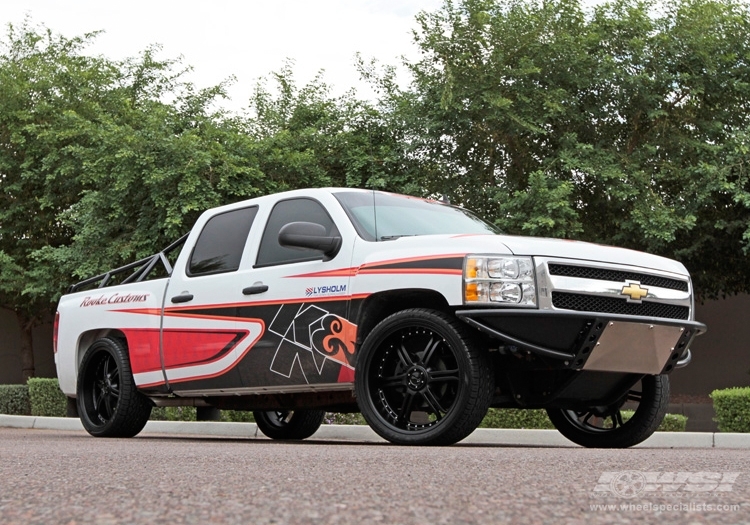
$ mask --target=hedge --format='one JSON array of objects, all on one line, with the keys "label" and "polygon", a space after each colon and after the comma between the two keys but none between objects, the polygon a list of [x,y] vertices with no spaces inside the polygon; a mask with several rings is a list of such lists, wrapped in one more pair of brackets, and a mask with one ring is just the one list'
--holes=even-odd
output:
[{"label": "hedge", "polygon": [[15,415],[31,415],[31,407],[29,395],[29,390],[27,385],[0,385],[0,414]]},{"label": "hedge", "polygon": [[59,384],[57,379],[43,378],[30,378],[27,383],[31,407],[31,415],[35,416],[56,417],[66,417],[67,413],[67,399],[60,389]]},{"label": "hedge", "polygon": [[681,414],[666,414],[663,421],[657,429],[657,431],[666,432],[684,432],[686,428],[688,417]]},{"label": "hedge", "polygon": [[[686,428],[688,418],[681,414],[666,414],[661,424],[657,429],[657,431],[664,432],[684,432]],[[623,410],[622,412],[623,422],[627,422],[633,415],[634,411],[630,410]]]},{"label": "hedge", "polygon": [[221,421],[230,422],[247,422],[251,423],[255,422],[254,417],[252,411],[228,410],[221,410]]},{"label": "hedge", "polygon": [[149,420],[166,421],[196,421],[196,408],[191,406],[175,406],[173,407],[154,407],[153,406]]},{"label": "hedge", "polygon": [[750,432],[750,387],[736,387],[727,389],[715,390],[709,395],[713,401],[713,405],[719,430],[722,432]]},{"label": "hedge", "polygon": [[491,408],[480,424],[479,428],[531,429],[553,429],[555,428],[549,419],[544,409],[497,409]]},{"label": "hedge", "polygon": [[[480,428],[532,429],[555,429],[544,409],[490,409],[484,419],[480,424]],[[667,414],[657,430],[663,432],[681,432],[686,430],[687,416],[676,414]],[[634,411],[622,410],[623,422],[630,420]]]}]

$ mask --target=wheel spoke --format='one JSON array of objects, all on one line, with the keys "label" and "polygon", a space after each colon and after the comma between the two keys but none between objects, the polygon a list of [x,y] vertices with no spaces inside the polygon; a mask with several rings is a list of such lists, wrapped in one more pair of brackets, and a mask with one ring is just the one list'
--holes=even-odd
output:
[{"label": "wheel spoke", "polygon": [[103,404],[105,401],[106,395],[104,390],[100,389],[95,391],[94,398],[94,407],[97,413],[102,413],[103,408]]},{"label": "wheel spoke", "polygon": [[425,368],[428,367],[428,364],[432,357],[435,351],[441,342],[443,340],[439,339],[433,342],[433,338],[431,338],[427,345],[425,349],[421,363]]},{"label": "wheel spoke", "polygon": [[392,376],[380,378],[379,387],[382,388],[391,388],[401,386],[405,386],[406,382],[407,374],[403,373]]},{"label": "wheel spoke", "polygon": [[459,381],[459,369],[453,369],[449,370],[430,371],[430,382],[440,382],[455,381]]},{"label": "wheel spoke", "polygon": [[112,415],[114,413],[114,409],[112,403],[112,396],[108,395],[104,395],[104,402],[106,409],[106,414],[104,414],[106,419],[109,419]]},{"label": "wheel spoke", "polygon": [[103,378],[105,382],[110,378],[109,365],[110,367],[110,361],[109,357],[104,359],[103,368]]},{"label": "wheel spoke", "polygon": [[415,393],[407,391],[402,404],[399,410],[398,415],[398,420],[404,423],[408,424],[412,411],[414,403],[415,397]]},{"label": "wheel spoke", "polygon": [[443,408],[438,400],[435,396],[431,389],[428,387],[422,394],[425,399],[435,415],[438,421],[442,419],[442,415],[448,411]]},{"label": "wheel spoke", "polygon": [[594,413],[592,412],[586,412],[583,421],[584,426],[585,425],[590,425],[589,421],[593,416],[594,418]]},{"label": "wheel spoke", "polygon": [[612,415],[613,425],[613,429],[617,428],[618,426],[622,427],[624,424],[622,416],[622,412],[619,410]]},{"label": "wheel spoke", "polygon": [[403,366],[407,368],[414,365],[414,363],[409,353],[402,342],[398,350],[398,355],[401,362]]}]

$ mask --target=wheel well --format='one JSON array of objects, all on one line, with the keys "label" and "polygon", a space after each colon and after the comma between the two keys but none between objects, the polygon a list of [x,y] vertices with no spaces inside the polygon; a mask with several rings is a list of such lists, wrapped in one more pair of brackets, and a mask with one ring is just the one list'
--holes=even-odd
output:
[{"label": "wheel well", "polygon": [[357,320],[357,346],[361,345],[372,329],[381,321],[392,314],[402,310],[413,308],[426,308],[452,314],[453,312],[444,296],[436,291],[420,289],[407,289],[382,292],[374,294],[368,297],[361,306]]},{"label": "wheel well", "polygon": [[105,337],[110,337],[121,340],[127,349],[127,339],[124,333],[117,329],[97,329],[82,333],[79,338],[76,356],[76,377],[78,376],[80,365],[87,350],[98,340]]}]

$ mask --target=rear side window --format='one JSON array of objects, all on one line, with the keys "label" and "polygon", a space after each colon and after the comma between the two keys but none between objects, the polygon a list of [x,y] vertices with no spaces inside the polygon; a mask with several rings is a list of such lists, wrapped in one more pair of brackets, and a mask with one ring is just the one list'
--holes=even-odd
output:
[{"label": "rear side window", "polygon": [[321,259],[322,255],[318,252],[311,250],[284,247],[280,245],[278,240],[279,232],[283,226],[292,222],[310,222],[319,224],[325,227],[327,235],[338,235],[338,231],[332,220],[322,205],[313,199],[305,198],[298,198],[278,202],[274,207],[270,216],[260,244],[256,267],[268,266]]},{"label": "rear side window", "polygon": [[212,217],[205,225],[196,243],[191,256],[188,269],[188,275],[192,276],[231,272],[236,271],[239,267],[245,244],[251,227],[258,210],[257,206],[226,212]]}]

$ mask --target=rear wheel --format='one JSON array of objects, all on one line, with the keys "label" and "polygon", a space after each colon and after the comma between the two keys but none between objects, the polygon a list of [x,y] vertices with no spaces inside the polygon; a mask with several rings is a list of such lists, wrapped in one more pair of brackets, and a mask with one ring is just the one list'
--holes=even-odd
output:
[{"label": "rear wheel", "polygon": [[139,433],[147,423],[151,412],[151,402],[137,390],[132,374],[126,348],[120,341],[112,338],[104,338],[97,341],[88,349],[82,361],[77,386],[77,409],[84,428],[93,436],[102,437],[131,437]]},{"label": "rear wheel", "polygon": [[[573,409],[547,409],[548,416],[560,433],[573,442],[588,448],[627,448],[642,442],[653,434],[661,423],[666,413],[669,399],[669,379],[667,375],[649,376],[642,377],[619,402],[609,406],[596,406]],[[624,417],[623,412],[630,408],[634,411],[629,418]]]},{"label": "rear wheel", "polygon": [[367,337],[358,354],[355,372],[355,390],[360,410],[371,428],[386,440],[398,444],[425,445],[450,445],[467,437],[478,425],[487,412],[494,388],[494,378],[491,373],[486,353],[479,350],[473,342],[472,334],[464,324],[452,317],[437,311],[421,309],[410,309],[393,314],[377,325]]},{"label": "rear wheel", "polygon": [[318,430],[322,423],[325,415],[325,411],[315,410],[307,410],[285,411],[257,411],[253,412],[254,417],[259,429],[268,437],[277,440],[300,440],[305,439],[311,436]]}]

